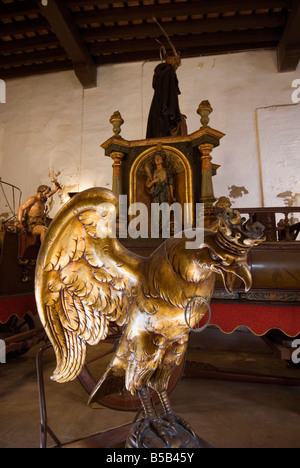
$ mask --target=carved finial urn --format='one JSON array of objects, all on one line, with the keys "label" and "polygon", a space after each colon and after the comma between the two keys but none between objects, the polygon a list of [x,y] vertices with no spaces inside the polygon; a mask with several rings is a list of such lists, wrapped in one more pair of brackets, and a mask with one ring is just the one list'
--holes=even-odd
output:
[{"label": "carved finial urn", "polygon": [[121,126],[124,122],[124,121],[119,111],[115,111],[113,115],[110,118],[110,122],[113,126],[113,131],[115,136],[119,136],[119,135],[121,131]]},{"label": "carved finial urn", "polygon": [[200,104],[197,111],[201,118],[200,119],[202,126],[204,126],[204,127],[208,125],[210,119],[209,118],[210,113],[214,110],[213,109],[211,106],[209,101],[207,100],[205,100],[200,103]]}]

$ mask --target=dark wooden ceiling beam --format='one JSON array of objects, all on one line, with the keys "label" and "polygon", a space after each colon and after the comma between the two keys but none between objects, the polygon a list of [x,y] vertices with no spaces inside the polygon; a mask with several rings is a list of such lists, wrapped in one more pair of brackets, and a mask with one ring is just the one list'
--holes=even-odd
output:
[{"label": "dark wooden ceiling beam", "polygon": [[43,47],[49,47],[56,46],[60,43],[54,33],[50,33],[43,35],[37,35],[33,37],[21,39],[17,39],[8,41],[1,41],[0,50],[0,55],[3,54],[3,55],[18,52],[22,52],[29,51],[42,48]]},{"label": "dark wooden ceiling beam", "polygon": [[286,27],[285,29],[277,51],[278,67],[279,72],[284,72],[293,71],[297,68],[300,58],[300,4],[299,0],[295,0],[289,16]]},{"label": "dark wooden ceiling beam", "polygon": [[[145,61],[145,55],[143,51],[120,54],[114,54],[104,55],[94,58],[98,66],[115,63],[124,63],[140,61]],[[183,58],[206,56],[224,54],[228,54],[228,46],[221,43],[220,45],[200,47],[194,46],[186,50],[184,54],[182,54]],[[264,43],[256,43],[255,47],[249,43],[244,44],[240,43],[236,44],[231,44],[230,49],[230,53],[260,49],[274,49],[275,47],[274,41],[269,43],[262,42]],[[146,61],[159,61],[157,51],[149,51]]]},{"label": "dark wooden ceiling beam", "polygon": [[106,5],[120,4],[120,1],[116,0],[66,0],[66,2],[67,6],[71,8],[83,6]]},{"label": "dark wooden ceiling beam", "polygon": [[[0,74],[2,78],[6,80],[11,79],[63,71],[73,70],[73,63],[69,60],[60,60],[55,62],[16,67],[7,68],[0,68]],[[95,58],[98,67],[105,64],[121,63],[125,63],[145,60],[144,52],[140,51],[116,55],[112,54]],[[219,45],[201,48],[202,47],[191,47],[187,52],[189,57],[198,56],[206,56],[218,54],[224,54],[228,53],[228,49],[226,45]],[[254,48],[249,43],[244,45],[240,43],[235,45],[231,45],[231,52],[239,52],[242,50],[250,50]],[[158,61],[157,51],[154,50],[149,52],[147,59],[149,61]],[[261,48],[266,48],[268,44],[262,43]],[[269,48],[274,48],[272,42]],[[260,47],[259,42],[255,46]]]},{"label": "dark wooden ceiling beam", "polygon": [[[178,36],[174,36],[172,40],[176,49],[181,53],[193,47],[201,47],[201,49],[218,45],[223,45],[230,49],[231,45],[241,43],[245,48],[245,44],[253,48],[257,43],[262,44],[267,43],[269,48],[271,43],[275,49],[280,39],[280,29],[276,28],[274,29],[255,31],[240,31],[224,32],[220,34],[210,34],[208,33],[196,35]],[[118,54],[130,53],[131,51],[140,52],[144,51],[144,59],[147,59],[147,51],[156,50],[157,58],[159,58],[159,48],[157,42],[146,39],[134,40],[113,41],[105,42],[97,42],[90,44],[89,48],[91,55]]]},{"label": "dark wooden ceiling beam", "polygon": [[49,0],[47,6],[40,5],[41,12],[45,17],[50,25],[52,30],[58,38],[62,47],[63,47],[72,61],[75,73],[84,88],[92,88],[97,86],[97,70],[92,58],[89,53],[87,48],[76,26],[73,21],[72,17],[63,0]]},{"label": "dark wooden ceiling beam", "polygon": [[285,8],[289,8],[293,0],[236,0],[190,0],[191,2],[203,4],[203,8],[207,9],[207,12],[219,12],[223,13],[227,11],[253,10],[262,9]]},{"label": "dark wooden ceiling beam", "polygon": [[229,11],[252,10],[262,9],[285,8],[289,8],[293,0],[229,0],[188,0],[193,3],[197,3],[202,4],[203,8],[206,9],[207,13],[218,12],[223,13]]},{"label": "dark wooden ceiling beam", "polygon": [[19,21],[15,21],[11,23],[3,24],[1,26],[0,33],[0,37],[11,36],[32,32],[36,32],[49,29],[49,26],[45,18],[40,17],[40,18]]},{"label": "dark wooden ceiling beam", "polygon": [[[293,0],[217,0],[189,0],[186,2],[182,2],[187,8],[193,4],[197,4],[204,14],[216,12],[236,11],[243,10],[274,8],[289,8]],[[90,6],[115,5],[119,10],[121,3],[126,3],[119,0],[66,0],[68,7],[71,8]],[[150,6],[145,5],[142,9],[146,8],[150,10],[154,8],[156,13],[160,8],[164,9],[166,6],[170,10],[179,7],[173,1],[165,4],[155,4],[154,6],[148,5]],[[130,10],[136,7],[129,7]]]},{"label": "dark wooden ceiling beam", "polygon": [[131,7],[121,7],[102,10],[95,10],[80,12],[74,12],[73,15],[76,24],[80,26],[84,24],[97,23],[114,22],[118,18],[128,21],[151,19],[154,14],[158,19],[166,17],[170,17],[174,18],[178,16],[206,14],[213,13],[223,13],[227,11],[254,10],[258,9],[287,8],[291,5],[291,0],[265,0],[259,1],[248,0],[241,2],[217,2],[211,1],[207,2],[199,1],[195,2],[191,1],[168,4],[170,3],[156,5],[154,6],[150,5]]},{"label": "dark wooden ceiling beam", "polygon": [[68,58],[66,53],[62,47],[51,49],[26,53],[16,54],[12,54],[8,56],[0,56],[0,67],[5,67],[18,66],[37,63],[38,62],[44,62],[57,60],[64,59]]},{"label": "dark wooden ceiling beam", "polygon": [[16,67],[12,67],[7,69],[3,68],[0,68],[0,74],[2,79],[12,79],[21,77],[37,75],[50,73],[71,70],[73,69],[73,65],[70,59],[66,60],[62,60],[49,63],[38,64],[25,66]]},{"label": "dark wooden ceiling beam", "polygon": [[[284,27],[286,20],[286,15],[270,14],[272,15],[260,15],[242,16],[238,18],[231,17],[225,18],[213,18],[201,20],[177,21],[173,21],[162,23],[166,31],[171,37],[175,34],[183,34],[218,33],[222,31],[256,29]],[[157,37],[161,35],[155,23],[150,23],[141,25],[117,26],[102,28],[87,28],[82,30],[82,34],[85,41],[92,41],[96,39],[106,40],[117,39],[123,39],[137,37]]]},{"label": "dark wooden ceiling beam", "polygon": [[1,20],[6,19],[13,18],[11,17],[26,15],[35,13],[39,13],[39,9],[36,1],[32,0],[28,1],[24,0],[26,1],[15,3],[11,3],[1,4],[0,7],[0,18]]},{"label": "dark wooden ceiling beam", "polygon": [[[48,0],[48,7],[43,7],[40,0],[14,0],[8,3],[0,2],[0,72],[5,74],[0,78],[21,76],[69,69],[73,69],[85,88],[96,86],[96,66],[106,63],[125,63],[130,61],[159,59],[158,45],[154,39],[159,37],[166,46],[166,41],[151,18],[153,14],[160,20],[182,57],[206,55],[262,48],[278,48],[278,67],[280,71],[288,71],[296,68],[300,55],[300,12],[300,0],[217,0],[156,1],[154,5],[147,5],[142,1],[133,3],[120,0]],[[91,27],[92,23],[97,24],[102,27]],[[234,14],[225,15],[226,11]]]}]

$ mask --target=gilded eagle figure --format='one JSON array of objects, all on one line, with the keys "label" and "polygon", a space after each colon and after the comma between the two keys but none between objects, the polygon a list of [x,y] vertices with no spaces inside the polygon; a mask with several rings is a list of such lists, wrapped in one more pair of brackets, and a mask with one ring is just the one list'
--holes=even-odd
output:
[{"label": "gilded eagle figure", "polygon": [[[150,432],[153,445],[168,447],[197,446],[197,439],[190,426],[173,413],[167,393],[169,379],[175,367],[181,363],[186,352],[190,329],[206,312],[213,293],[216,274],[221,274],[227,291],[231,292],[235,276],[243,280],[247,291],[251,285],[251,275],[247,262],[247,253],[250,248],[262,241],[262,224],[245,222],[236,211],[226,210],[212,230],[205,230],[201,245],[187,249],[188,239],[183,236],[170,238],[163,243],[148,257],[142,257],[126,249],[113,234],[113,227],[118,209],[118,200],[111,190],[100,188],[91,188],[80,193],[71,199],[53,219],[40,249],[36,267],[35,290],[38,311],[43,325],[56,354],[57,366],[51,378],[58,382],[69,382],[78,376],[85,362],[87,344],[94,345],[107,337],[109,323],[114,322],[122,327],[122,334],[116,351],[105,373],[90,396],[89,403],[109,391],[109,381],[119,382],[130,392],[139,396],[144,412],[143,420],[129,439],[128,447],[148,447]],[[203,299],[200,311],[188,326],[185,315],[186,307],[190,300],[199,297]],[[157,416],[149,395],[149,389],[156,391],[159,395],[164,414]],[[187,434],[191,441],[186,442]]]}]

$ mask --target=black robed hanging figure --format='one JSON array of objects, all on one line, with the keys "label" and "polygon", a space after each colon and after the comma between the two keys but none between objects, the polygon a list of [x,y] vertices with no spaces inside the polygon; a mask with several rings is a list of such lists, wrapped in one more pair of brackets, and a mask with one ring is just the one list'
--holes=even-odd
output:
[{"label": "black robed hanging figure", "polygon": [[153,19],[167,38],[173,52],[167,52],[162,45],[162,57],[164,61],[155,68],[152,85],[154,90],[154,94],[151,105],[148,118],[146,137],[151,138],[169,136],[173,136],[186,135],[187,133],[185,122],[185,118],[180,111],[178,97],[180,93],[176,71],[181,64],[181,58],[164,30],[154,17]]}]

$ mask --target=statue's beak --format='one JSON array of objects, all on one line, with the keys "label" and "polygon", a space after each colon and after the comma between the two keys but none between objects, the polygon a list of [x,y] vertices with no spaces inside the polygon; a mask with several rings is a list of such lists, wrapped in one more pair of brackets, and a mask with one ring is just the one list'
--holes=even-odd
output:
[{"label": "statue's beak", "polygon": [[235,263],[232,265],[230,265],[230,268],[220,268],[220,272],[223,278],[224,284],[226,289],[228,293],[233,293],[233,288],[234,282],[236,277],[239,277],[244,283],[246,293],[251,288],[252,282],[252,276],[249,268],[247,263]]}]

